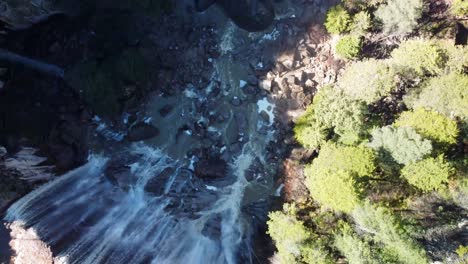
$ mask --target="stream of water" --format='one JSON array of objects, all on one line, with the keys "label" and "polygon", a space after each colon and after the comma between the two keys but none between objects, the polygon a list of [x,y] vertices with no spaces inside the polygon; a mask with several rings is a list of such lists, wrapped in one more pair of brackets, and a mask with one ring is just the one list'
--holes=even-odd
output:
[{"label": "stream of water", "polygon": [[[230,160],[226,177],[230,179],[228,184],[224,180],[208,182],[198,179],[192,171],[193,157],[187,157],[184,153],[202,143],[192,139],[190,133],[186,133],[178,140],[173,140],[174,131],[187,120],[205,120],[203,114],[195,111],[195,103],[204,101],[212,86],[200,90],[190,86],[182,93],[166,98],[155,97],[149,100],[152,107],[146,112],[147,120],[158,124],[162,133],[155,139],[125,147],[118,153],[91,154],[88,163],[54,180],[30,193],[11,206],[6,214],[5,220],[9,222],[19,222],[34,229],[38,234],[53,250],[59,262],[84,264],[107,263],[111,264],[128,263],[194,263],[253,263],[251,243],[251,216],[241,210],[247,204],[266,200],[274,193],[272,176],[267,173],[260,179],[248,181],[245,176],[246,171],[257,158],[266,168],[265,148],[274,138],[274,130],[268,129],[273,123],[274,106],[266,97],[258,101],[245,101],[241,107],[232,106],[231,100],[235,97],[242,97],[242,77],[246,75],[247,66],[235,62],[233,51],[239,47],[234,44],[235,34],[249,34],[241,31],[231,22],[225,21],[221,23],[218,48],[221,56],[213,62],[212,81],[220,82],[224,98],[218,101],[213,111],[228,112],[227,122],[208,128],[209,132],[220,134],[223,142],[228,142],[234,126],[239,126],[237,118],[241,116],[245,121],[240,134],[241,150]],[[113,184],[106,175],[106,165],[117,156],[139,157],[126,162],[128,178],[136,179],[125,188]],[[175,108],[168,117],[162,118],[157,110],[162,105],[175,102]],[[147,186],[154,181],[162,183],[161,190],[157,195],[148,193]],[[266,122],[258,116],[263,109],[269,116],[271,121]],[[259,33],[258,42],[263,37]]]}]

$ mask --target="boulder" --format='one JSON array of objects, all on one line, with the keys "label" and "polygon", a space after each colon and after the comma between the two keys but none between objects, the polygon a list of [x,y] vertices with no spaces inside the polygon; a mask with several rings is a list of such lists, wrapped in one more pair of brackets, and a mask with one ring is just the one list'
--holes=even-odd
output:
[{"label": "boulder", "polygon": [[206,158],[198,161],[195,165],[195,175],[201,178],[207,179],[211,179],[222,178],[226,176],[228,171],[228,167],[226,161],[223,160],[218,158],[212,158],[206,159]]},{"label": "boulder", "polygon": [[145,122],[140,122],[131,128],[127,135],[127,139],[130,141],[139,141],[149,139],[155,137],[159,135],[159,129],[149,124],[143,123]]},{"label": "boulder", "polygon": [[112,182],[115,185],[123,189],[123,190],[127,190],[137,181],[137,177],[131,173],[131,164],[138,162],[140,157],[137,155],[128,155],[128,153],[124,153],[126,154],[121,154],[113,156],[113,157],[108,163],[104,171],[104,176]]},{"label": "boulder", "polygon": [[168,168],[163,169],[159,174],[152,178],[148,181],[144,188],[146,192],[148,192],[156,196],[164,195],[166,184],[169,180],[170,177],[174,174],[175,170],[175,169],[171,167],[166,167]]}]

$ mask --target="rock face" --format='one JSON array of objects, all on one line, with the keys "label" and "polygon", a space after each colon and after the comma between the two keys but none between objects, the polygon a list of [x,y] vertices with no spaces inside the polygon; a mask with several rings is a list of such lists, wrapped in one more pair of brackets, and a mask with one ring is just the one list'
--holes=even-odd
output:
[{"label": "rock face", "polygon": [[227,172],[227,165],[226,161],[219,159],[212,158],[210,159],[202,159],[195,164],[195,175],[201,178],[211,179],[222,178],[226,176]]},{"label": "rock face", "polygon": [[81,9],[80,1],[72,0],[43,0],[39,1],[25,0],[5,0],[0,3],[0,21],[2,21],[9,27],[16,30],[27,28],[34,24],[46,19],[50,16],[55,14],[64,13],[74,14],[76,12]]},{"label": "rock face", "polygon": [[275,12],[273,4],[270,0],[241,0],[237,1],[225,0],[195,0],[195,9],[200,12],[205,10],[215,3],[220,5],[228,16],[240,27],[248,31],[252,32],[265,30],[269,26],[272,24],[275,16]]}]

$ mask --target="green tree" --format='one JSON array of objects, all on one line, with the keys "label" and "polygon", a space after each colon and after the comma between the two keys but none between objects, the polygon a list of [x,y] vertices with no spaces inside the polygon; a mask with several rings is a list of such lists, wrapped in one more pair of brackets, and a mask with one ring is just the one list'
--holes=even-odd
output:
[{"label": "green tree", "polygon": [[336,45],[336,51],[337,55],[343,58],[348,59],[352,59],[357,58],[360,53],[362,46],[362,41],[361,37],[353,35],[347,35],[339,39]]},{"label": "green tree", "polygon": [[325,168],[321,168],[318,170],[313,166],[307,166],[304,172],[306,177],[306,185],[311,192],[311,196],[323,206],[335,210],[335,211],[350,212],[359,204],[359,194],[356,188],[356,184],[355,179],[356,175],[349,171],[339,170],[333,170]]},{"label": "green tree", "polygon": [[380,152],[384,160],[388,161],[388,155],[390,155],[393,160],[400,164],[408,164],[422,159],[432,151],[431,141],[423,139],[412,127],[403,127],[395,128],[390,126],[386,126],[372,131],[372,141],[367,145],[370,147]]},{"label": "green tree", "polygon": [[423,9],[423,0],[389,0],[387,4],[381,6],[376,10],[375,15],[379,19],[383,22],[383,28],[384,32],[389,33],[405,34],[412,32],[417,25],[417,20],[421,17]]},{"label": "green tree", "polygon": [[320,173],[324,170],[344,170],[353,173],[358,177],[371,176],[375,169],[375,156],[373,150],[363,146],[341,146],[332,143],[328,143],[323,145],[319,152],[319,156],[315,159],[313,161],[311,168],[314,173]]},{"label": "green tree", "polygon": [[392,62],[397,69],[398,67],[400,71],[406,71],[408,70],[415,73],[420,76],[427,75],[436,75],[442,73],[446,65],[448,57],[447,56],[447,51],[434,41],[424,40],[409,40],[404,42],[396,49],[391,54],[392,58]]},{"label": "green tree", "polygon": [[346,8],[356,10],[356,9],[360,10],[378,6],[379,5],[386,1],[384,0],[344,0],[342,1]]},{"label": "green tree", "polygon": [[389,211],[381,207],[375,207],[367,202],[364,205],[353,211],[352,216],[359,229],[371,235],[372,240],[383,245],[387,260],[385,263],[389,263],[421,264],[428,263],[428,261],[424,251],[407,235],[403,226]]},{"label": "green tree", "polygon": [[[310,233],[304,225],[302,221],[297,220],[295,216],[286,210],[286,212],[277,211],[269,213],[269,219],[267,223],[268,227],[267,233],[269,234],[275,243],[280,258],[282,263],[297,263],[301,256],[301,248],[303,243],[310,237]],[[287,208],[286,204],[285,208]]]},{"label": "green tree", "polygon": [[329,133],[329,128],[324,125],[317,120],[314,112],[313,105],[309,105],[309,106],[304,115],[299,118],[296,122],[294,128],[294,132],[296,140],[302,145],[308,148],[314,149],[319,147],[323,142],[325,142]]},{"label": "green tree", "polygon": [[307,264],[331,264],[335,263],[331,258],[329,252],[323,247],[325,246],[318,245],[314,243],[309,242],[302,246],[301,250],[302,254],[302,262],[306,263]]},{"label": "green tree", "polygon": [[342,89],[345,94],[355,100],[362,100],[370,104],[383,97],[389,95],[391,91],[395,90],[397,86],[396,75],[395,73],[386,61],[380,61],[371,59],[368,60],[356,62],[348,66],[345,70],[343,76],[339,79],[338,86]]},{"label": "green tree", "polygon": [[338,233],[334,237],[334,244],[337,249],[345,256],[348,263],[351,264],[370,264],[379,263],[373,255],[372,250],[368,242],[362,240],[352,229],[348,224],[343,224]]},{"label": "green tree", "polygon": [[371,27],[372,26],[371,22],[371,18],[368,12],[364,11],[362,11],[354,15],[350,28],[352,34],[360,36],[365,35]]},{"label": "green tree", "polygon": [[367,106],[363,102],[352,100],[344,95],[343,92],[336,88],[331,86],[323,87],[315,97],[312,106],[315,112],[315,117],[319,123],[328,128],[341,138],[338,139],[343,143],[350,144],[355,143],[362,137],[365,132],[365,121],[368,114]]},{"label": "green tree", "polygon": [[468,116],[468,76],[462,74],[452,73],[450,74],[430,79],[427,83],[412,91],[404,98],[406,104],[413,108],[430,108],[443,114],[449,117],[455,116],[464,118]]},{"label": "green tree", "polygon": [[401,172],[401,176],[407,180],[411,185],[425,192],[436,190],[440,189],[444,183],[447,183],[449,178],[453,174],[453,169],[448,162],[445,161],[442,155],[435,158],[429,158],[413,163],[408,164],[403,168]]},{"label": "green tree", "polygon": [[464,0],[453,0],[450,9],[451,13],[457,16],[467,16],[468,14],[468,1]]},{"label": "green tree", "polygon": [[448,41],[439,41],[439,45],[444,48],[448,56],[448,60],[446,64],[445,71],[447,74],[452,72],[457,73],[465,73],[468,69],[468,46],[464,45],[455,45]]},{"label": "green tree", "polygon": [[434,142],[445,145],[455,144],[457,141],[457,137],[459,132],[456,122],[450,119],[445,116],[433,111],[428,111],[422,108],[415,109],[417,110],[403,112],[395,123],[395,127],[403,127],[408,126],[414,128],[416,132]]},{"label": "green tree", "polygon": [[346,10],[344,9],[342,5],[338,5],[333,7],[328,10],[326,19],[325,26],[328,32],[332,34],[339,34],[347,31],[348,30],[348,26],[350,22],[351,21],[350,16]]},{"label": "green tree", "polygon": [[294,130],[296,139],[306,147],[315,148],[324,142],[329,134],[335,134],[339,136],[339,140],[345,143],[350,144],[357,142],[362,136],[365,131],[365,120],[368,113],[366,105],[362,102],[350,100],[340,91],[330,86],[328,86],[321,89],[314,98],[313,102],[308,108],[303,116],[297,120]]}]

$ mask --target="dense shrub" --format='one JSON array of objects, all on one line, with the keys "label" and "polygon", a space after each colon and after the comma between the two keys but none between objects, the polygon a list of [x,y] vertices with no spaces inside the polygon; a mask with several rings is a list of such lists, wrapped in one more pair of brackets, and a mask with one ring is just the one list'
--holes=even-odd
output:
[{"label": "dense shrub", "polygon": [[458,130],[456,122],[450,119],[445,116],[433,111],[428,111],[421,108],[411,111],[403,112],[396,122],[395,121],[395,126],[400,127],[408,126],[414,128],[416,132],[432,141],[445,145],[454,144],[457,142]]},{"label": "dense shrub", "polygon": [[340,140],[346,143],[353,143],[358,141],[364,131],[365,121],[367,113],[367,106],[361,102],[351,100],[342,94],[342,92],[332,87],[323,87],[314,98],[314,102],[310,105],[303,116],[297,120],[294,130],[296,139],[306,147],[315,148],[324,142],[330,132],[332,132],[340,137]]},{"label": "dense shrub", "polygon": [[468,15],[468,1],[464,0],[453,0],[452,4],[450,9],[451,13],[457,16],[464,16]]},{"label": "dense shrub", "polygon": [[412,32],[417,25],[417,20],[421,17],[423,9],[423,0],[389,0],[387,4],[380,6],[375,13],[376,17],[383,22],[383,28],[384,32],[389,33],[394,33],[403,34]]},{"label": "dense shrub", "polygon": [[362,40],[359,36],[351,35],[347,35],[343,37],[337,42],[337,43],[335,48],[336,50],[337,55],[343,58],[348,59],[353,59],[357,57],[360,53],[362,46]]},{"label": "dense shrub", "polygon": [[280,258],[282,263],[296,263],[296,260],[301,258],[301,248],[303,243],[309,238],[310,234],[302,222],[296,219],[296,217],[287,212],[282,212],[278,211],[269,213],[268,230],[267,232],[271,237],[275,243]]},{"label": "dense shrub", "polygon": [[432,41],[424,40],[410,40],[404,42],[396,49],[391,54],[393,64],[398,68],[403,71],[409,70],[421,76],[426,75],[434,75],[442,73],[447,62],[447,57],[446,50],[437,43]]},{"label": "dense shrub", "polygon": [[353,218],[359,229],[360,229],[370,234],[375,242],[382,244],[384,247],[384,251],[388,254],[387,259],[384,263],[392,263],[421,264],[428,263],[428,261],[423,250],[407,235],[400,222],[389,212],[383,208],[373,206],[366,202],[365,205],[356,209],[352,214]]},{"label": "dense shrub", "polygon": [[348,212],[352,211],[359,203],[359,194],[356,189],[355,174],[349,171],[339,170],[333,170],[325,168],[321,168],[317,171],[312,165],[305,168],[306,184],[311,193],[311,196],[323,206],[337,211]]},{"label": "dense shrub", "polygon": [[366,264],[377,263],[375,256],[372,255],[371,247],[367,242],[362,240],[352,229],[349,225],[345,224],[340,228],[340,232],[335,235],[335,241],[334,245],[346,258],[347,262],[350,264]]},{"label": "dense shrub", "polygon": [[459,117],[468,117],[468,76],[462,74],[452,73],[447,75],[430,79],[426,84],[414,90],[405,97],[405,103],[413,108],[430,108],[450,117],[456,116]]},{"label": "dense shrub", "polygon": [[390,126],[387,126],[382,128],[374,130],[372,133],[372,140],[368,145],[372,148],[381,152],[386,159],[386,154],[390,155],[393,159],[395,161],[400,164],[408,164],[422,159],[432,151],[431,141],[423,139],[420,135],[416,133],[414,129],[410,127],[404,127],[394,128]]},{"label": "dense shrub", "polygon": [[351,33],[357,35],[361,36],[365,34],[371,27],[371,18],[368,12],[364,11],[362,11],[354,15],[352,22],[350,26]]},{"label": "dense shrub", "polygon": [[356,100],[362,100],[368,103],[371,103],[385,96],[389,95],[392,90],[396,89],[397,85],[395,77],[395,73],[389,65],[384,61],[380,61],[371,59],[368,60],[356,62],[348,66],[339,81],[338,85],[344,92],[348,96]]},{"label": "dense shrub", "polygon": [[402,170],[401,175],[404,178],[412,185],[417,188],[423,191],[428,191],[437,190],[441,188],[443,184],[448,182],[448,180],[451,175],[453,170],[449,163],[444,160],[443,156],[440,156],[436,158],[430,158],[406,165]]},{"label": "dense shrub", "polygon": [[346,10],[340,5],[338,5],[333,7],[328,10],[326,19],[325,26],[328,32],[332,34],[339,34],[347,31],[350,20],[351,22],[350,16]]},{"label": "dense shrub", "polygon": [[324,170],[343,170],[353,172],[357,177],[371,176],[375,169],[374,159],[375,160],[374,152],[369,148],[362,146],[340,146],[330,143],[328,143],[323,145],[320,150],[319,155],[313,162],[311,167],[312,173],[316,174],[320,173]]}]

